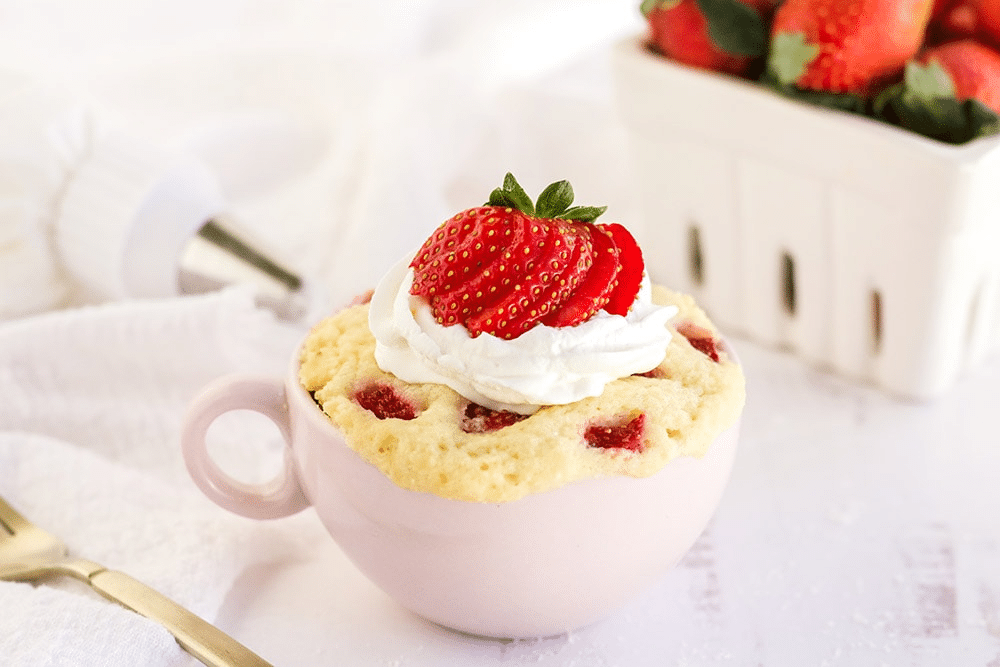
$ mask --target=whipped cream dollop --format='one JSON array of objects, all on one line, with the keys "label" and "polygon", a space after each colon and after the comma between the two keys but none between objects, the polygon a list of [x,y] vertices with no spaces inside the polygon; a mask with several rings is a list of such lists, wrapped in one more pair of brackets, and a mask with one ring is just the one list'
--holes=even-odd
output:
[{"label": "whipped cream dollop", "polygon": [[390,270],[378,285],[370,303],[369,324],[376,340],[375,358],[380,368],[407,382],[444,384],[469,400],[492,409],[531,414],[544,405],[565,404],[601,394],[606,384],[620,378],[654,369],[663,359],[672,334],[665,324],[677,313],[677,307],[653,305],[648,277],[644,276],[636,301],[626,317],[601,310],[593,318],[571,327],[536,326],[515,339],[505,340],[486,333],[473,338],[462,325],[446,327],[437,323],[425,298],[409,294],[414,274],[409,265],[412,257],[407,257]]}]

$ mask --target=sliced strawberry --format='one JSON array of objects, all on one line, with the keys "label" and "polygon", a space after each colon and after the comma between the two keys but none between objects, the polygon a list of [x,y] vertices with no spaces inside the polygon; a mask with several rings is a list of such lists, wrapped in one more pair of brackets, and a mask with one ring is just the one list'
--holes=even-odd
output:
[{"label": "sliced strawberry", "polygon": [[536,257],[530,272],[514,285],[514,289],[507,298],[471,319],[467,325],[471,331],[484,330],[504,339],[515,338],[544,320],[546,316],[561,309],[562,305],[577,288],[591,269],[593,262],[593,247],[589,233],[585,233],[587,227],[561,220],[550,220],[551,236],[538,243],[546,248],[546,252]]},{"label": "sliced strawberry", "polygon": [[406,420],[413,420],[418,414],[417,408],[409,401],[403,397],[390,385],[376,382],[368,385],[356,391],[353,399],[362,407],[371,412],[380,419],[387,419],[392,418]]},{"label": "sliced strawberry", "polygon": [[[515,338],[542,322],[554,326],[571,326],[589,318],[607,304],[612,293],[616,292],[615,311],[628,312],[643,272],[641,254],[630,234],[617,224],[605,230],[592,222],[605,211],[603,207],[572,207],[573,189],[566,180],[549,185],[534,204],[509,173],[502,187],[492,192],[488,206],[468,210],[445,222],[419,250],[411,264],[415,277],[410,293],[427,299],[437,322],[445,326],[464,325],[472,337],[487,333],[506,339]],[[621,261],[635,264],[622,274]],[[619,238],[624,252],[619,249],[614,237]]]},{"label": "sliced strawberry", "polygon": [[545,313],[539,311],[539,304],[549,298],[554,274],[553,265],[559,266],[560,257],[566,255],[566,222],[558,220],[536,220],[529,231],[537,240],[504,254],[510,256],[511,265],[505,279],[513,278],[513,284],[503,285],[507,290],[503,297],[480,312],[470,314],[465,325],[473,335],[484,332],[506,339],[513,338],[533,327]]},{"label": "sliced strawberry", "polygon": [[690,322],[683,322],[676,327],[677,332],[683,336],[695,349],[701,352],[716,362],[720,362],[719,348],[719,344],[713,335],[711,331],[707,329]]},{"label": "sliced strawberry", "polygon": [[[469,318],[502,299],[512,286],[514,258],[523,248],[534,244],[529,231],[533,220],[515,210],[496,210],[486,217],[478,235],[489,253],[482,256],[482,260],[473,265],[463,258],[446,256],[439,267],[435,267],[441,277],[425,294],[430,297],[431,306],[438,322],[447,326],[466,322]],[[422,294],[411,287],[411,293]],[[481,332],[469,330],[474,336]]]},{"label": "sliced strawberry", "polygon": [[590,235],[580,233],[577,225],[564,222],[564,235],[559,240],[559,246],[562,250],[547,267],[552,271],[551,279],[546,281],[551,287],[543,301],[538,304],[538,311],[543,318],[565,301],[576,290],[592,268],[594,260],[594,248]]},{"label": "sliced strawberry", "polygon": [[462,430],[467,433],[486,433],[496,431],[514,424],[526,419],[529,415],[523,415],[509,411],[497,411],[475,403],[469,403],[464,410],[461,426]]},{"label": "sliced strawberry", "polygon": [[620,269],[619,252],[610,234],[595,226],[591,226],[585,229],[590,236],[594,251],[594,261],[590,270],[579,286],[562,304],[543,320],[545,324],[555,327],[573,326],[589,319],[608,302],[608,297],[614,287],[615,280]]},{"label": "sliced strawberry", "polygon": [[641,452],[644,448],[645,414],[641,413],[633,418],[621,417],[610,423],[592,424],[587,427],[584,434],[584,439],[587,445],[591,447],[606,449],[622,449],[637,452]]},{"label": "sliced strawberry", "polygon": [[619,251],[619,264],[621,269],[617,277],[617,284],[609,295],[609,299],[604,309],[611,314],[626,315],[634,302],[640,287],[644,271],[644,262],[641,251],[632,234],[620,224],[597,225],[609,233]]},{"label": "sliced strawberry", "polygon": [[499,252],[499,245],[483,243],[477,246],[476,242],[486,233],[478,231],[482,228],[497,226],[497,219],[490,220],[491,209],[484,207],[461,212],[441,225],[432,236],[428,238],[417,252],[411,265],[414,269],[414,291],[433,293],[444,282],[442,272],[445,266],[455,265],[460,257],[466,264],[474,265],[485,261]]}]

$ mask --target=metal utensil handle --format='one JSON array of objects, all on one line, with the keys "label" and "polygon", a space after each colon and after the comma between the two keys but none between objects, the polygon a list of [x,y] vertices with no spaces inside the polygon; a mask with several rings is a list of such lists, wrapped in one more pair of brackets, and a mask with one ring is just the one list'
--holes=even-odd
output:
[{"label": "metal utensil handle", "polygon": [[89,577],[89,584],[103,596],[143,616],[159,623],[173,634],[178,643],[188,652],[209,667],[272,667],[272,665],[220,630],[158,592],[126,574],[110,570],[102,570]]}]

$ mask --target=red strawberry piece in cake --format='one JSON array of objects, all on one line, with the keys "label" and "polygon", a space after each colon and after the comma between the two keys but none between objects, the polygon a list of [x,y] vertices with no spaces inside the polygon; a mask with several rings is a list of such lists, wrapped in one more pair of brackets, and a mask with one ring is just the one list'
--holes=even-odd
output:
[{"label": "red strawberry piece in cake", "polygon": [[691,322],[683,322],[676,327],[677,332],[681,335],[695,348],[707,356],[715,362],[720,362],[719,347],[719,343],[710,330],[697,325]]},{"label": "red strawberry piece in cake", "polygon": [[475,403],[469,403],[464,411],[461,423],[462,431],[466,433],[490,433],[512,425],[528,418],[528,415],[523,415],[505,410],[494,410]]},{"label": "red strawberry piece in cake", "polygon": [[587,445],[591,447],[606,449],[619,449],[636,452],[642,452],[644,445],[644,436],[646,416],[641,413],[634,417],[623,417],[608,423],[593,423],[588,425],[584,433],[584,439]]},{"label": "red strawberry piece in cake", "polygon": [[357,390],[354,394],[354,400],[361,406],[371,412],[380,419],[392,419],[411,420],[416,418],[418,414],[416,406],[398,393],[392,386],[382,383],[372,383]]}]

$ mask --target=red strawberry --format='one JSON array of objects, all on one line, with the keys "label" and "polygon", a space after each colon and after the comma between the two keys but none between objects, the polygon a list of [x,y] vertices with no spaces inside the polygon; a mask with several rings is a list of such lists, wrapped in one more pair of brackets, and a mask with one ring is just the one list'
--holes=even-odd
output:
[{"label": "red strawberry", "polygon": [[589,319],[608,302],[609,295],[614,288],[616,279],[620,268],[619,257],[620,253],[610,234],[598,226],[596,228],[579,230],[583,234],[587,234],[593,246],[594,259],[592,267],[576,290],[571,293],[567,299],[544,320],[545,324],[556,327],[570,326]]},{"label": "red strawberry", "polygon": [[374,289],[369,289],[357,295],[349,302],[348,306],[364,305],[370,303],[374,293]]},{"label": "red strawberry", "polygon": [[747,71],[754,57],[763,55],[766,43],[766,29],[761,16],[769,13],[776,0],[717,0],[711,3],[700,0],[644,0],[640,8],[649,25],[652,45],[661,53],[681,63],[705,69],[740,75]]},{"label": "red strawberry", "polygon": [[529,416],[507,411],[499,411],[490,409],[475,403],[469,403],[465,409],[461,423],[462,430],[467,433],[483,433],[492,432],[510,426],[527,418]]},{"label": "red strawberry", "polygon": [[621,449],[638,452],[642,451],[644,446],[645,414],[641,413],[634,418],[622,417],[610,423],[592,424],[587,427],[584,433],[584,440],[588,446],[606,449]]},{"label": "red strawberry", "polygon": [[979,16],[978,0],[935,0],[928,29],[928,40],[935,42],[949,41],[954,39],[974,36],[978,32]]},{"label": "red strawberry", "polygon": [[954,98],[960,101],[974,98],[1000,115],[1000,53],[971,39],[966,39],[961,41],[951,42],[926,50],[918,59],[920,63],[926,65],[936,62],[950,78],[953,88],[950,92]]},{"label": "red strawberry", "polygon": [[981,36],[989,41],[998,48],[1000,48],[1000,3],[995,0],[978,0],[978,22],[979,32]]},{"label": "red strawberry", "polygon": [[[593,316],[614,295],[615,314],[626,314],[636,296],[643,271],[642,255],[630,234],[619,225],[606,227],[592,223],[605,208],[570,207],[574,196],[569,182],[561,181],[547,187],[534,204],[510,173],[502,186],[492,193],[488,205],[463,212],[442,224],[417,252],[411,264],[415,274],[411,294],[427,298],[437,321],[444,326],[464,325],[473,337],[485,332],[506,339],[515,338],[540,323],[556,326],[573,326]],[[621,260],[628,260],[629,268],[622,273]]]},{"label": "red strawberry", "polygon": [[711,331],[707,329],[690,322],[683,322],[676,327],[677,332],[687,340],[692,347],[701,352],[717,363],[721,360],[718,349],[719,345]]},{"label": "red strawberry", "polygon": [[771,50],[767,64],[773,76],[783,85],[794,85],[802,89],[840,93],[850,93],[869,98],[883,83],[897,77],[907,61],[913,57],[922,45],[934,0],[786,0],[776,11],[771,30]]},{"label": "red strawberry", "polygon": [[574,287],[589,267],[585,264],[570,265],[570,261],[578,241],[578,234],[570,222],[559,220],[536,220],[530,223],[529,238],[538,238],[536,243],[527,242],[516,249],[504,251],[505,269],[496,273],[502,287],[514,286],[493,303],[480,312],[469,314],[465,325],[473,335],[488,329],[493,335],[504,338],[514,338],[531,328],[549,312],[549,301],[565,301],[565,296],[560,297],[557,278],[565,273]]},{"label": "red strawberry", "polygon": [[996,48],[1000,48],[1000,3],[995,0],[936,0],[931,20],[930,36],[933,43],[941,43],[971,37],[987,43]]},{"label": "red strawberry", "polygon": [[616,285],[610,294],[608,302],[604,307],[606,311],[613,314],[626,315],[634,301],[642,280],[644,268],[641,251],[634,238],[628,230],[619,224],[613,223],[600,226],[609,233],[620,253],[619,258],[619,271]]},{"label": "red strawberry", "polygon": [[418,412],[416,408],[411,402],[404,398],[391,386],[383,383],[372,383],[355,392],[354,399],[360,406],[371,412],[380,419],[394,418],[405,420],[411,420],[417,417]]}]

